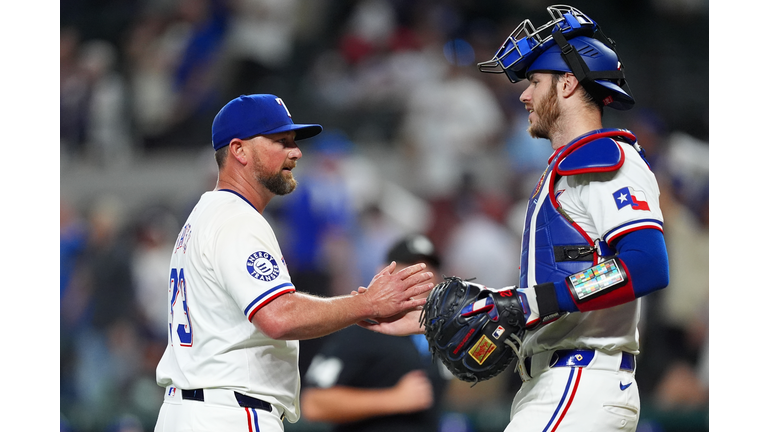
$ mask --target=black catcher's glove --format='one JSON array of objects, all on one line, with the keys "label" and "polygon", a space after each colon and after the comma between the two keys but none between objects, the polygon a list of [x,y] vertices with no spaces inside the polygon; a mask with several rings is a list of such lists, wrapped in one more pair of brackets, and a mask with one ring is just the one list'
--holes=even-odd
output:
[{"label": "black catcher's glove", "polygon": [[433,358],[437,355],[450,372],[461,380],[475,383],[492,378],[506,369],[513,360],[519,359],[519,350],[525,331],[526,320],[523,308],[514,287],[497,291],[456,277],[446,277],[444,281],[433,288],[421,313],[420,321],[425,329],[425,333]]}]

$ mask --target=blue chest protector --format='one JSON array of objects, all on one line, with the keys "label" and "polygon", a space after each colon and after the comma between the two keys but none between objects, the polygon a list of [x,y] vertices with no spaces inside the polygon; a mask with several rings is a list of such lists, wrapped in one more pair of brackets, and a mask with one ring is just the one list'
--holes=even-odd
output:
[{"label": "blue chest protector", "polygon": [[[599,256],[606,256],[616,254],[605,242],[592,240],[587,233],[564,213],[560,207],[554,189],[557,180],[562,176],[590,173],[610,172],[618,170],[624,164],[624,153],[616,139],[635,144],[636,138],[631,132],[621,129],[600,129],[583,135],[560,149],[551,157],[549,164],[529,198],[522,241],[520,276],[520,287],[528,287],[547,282],[561,281],[570,275],[586,269],[597,264]],[[642,155],[643,151],[636,146]]]}]

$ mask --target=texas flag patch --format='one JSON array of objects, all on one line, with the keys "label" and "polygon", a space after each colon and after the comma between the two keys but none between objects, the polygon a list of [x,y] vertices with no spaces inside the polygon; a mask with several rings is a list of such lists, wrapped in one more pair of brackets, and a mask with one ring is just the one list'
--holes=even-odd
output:
[{"label": "texas flag patch", "polygon": [[613,193],[613,196],[618,209],[621,209],[626,206],[630,206],[634,210],[644,210],[648,211],[650,210],[644,194],[642,191],[636,190],[630,187],[624,187]]}]

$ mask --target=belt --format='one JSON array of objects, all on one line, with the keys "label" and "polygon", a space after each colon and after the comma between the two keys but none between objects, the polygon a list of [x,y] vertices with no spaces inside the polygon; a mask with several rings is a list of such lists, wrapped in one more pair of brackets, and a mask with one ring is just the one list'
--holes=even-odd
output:
[{"label": "belt", "polygon": [[[272,411],[272,405],[269,403],[260,399],[248,396],[235,391],[233,391],[235,398],[240,406],[246,408],[251,408],[264,410],[270,412]],[[194,389],[190,390],[181,390],[183,399],[199,401],[204,402],[204,389]]]},{"label": "belt", "polygon": [[538,353],[526,358],[518,368],[521,376],[525,381],[540,374],[549,368],[562,367],[587,367],[595,369],[634,372],[636,365],[635,356],[626,352],[614,353],[612,354],[597,350],[581,349],[573,349],[569,350],[557,350]]}]

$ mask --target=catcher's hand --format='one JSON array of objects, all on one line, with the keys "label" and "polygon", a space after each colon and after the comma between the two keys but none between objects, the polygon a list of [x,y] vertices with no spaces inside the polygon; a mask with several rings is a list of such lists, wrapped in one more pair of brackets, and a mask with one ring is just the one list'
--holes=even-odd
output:
[{"label": "catcher's hand", "polygon": [[425,327],[425,335],[433,355],[438,357],[454,376],[462,380],[476,383],[494,377],[507,368],[512,361],[519,359],[519,348],[525,333],[526,317],[515,287],[495,290],[454,277],[446,277],[444,281],[433,288],[421,313],[420,322]]}]

